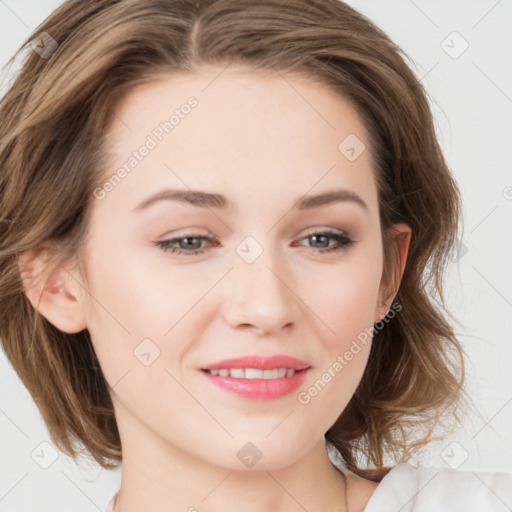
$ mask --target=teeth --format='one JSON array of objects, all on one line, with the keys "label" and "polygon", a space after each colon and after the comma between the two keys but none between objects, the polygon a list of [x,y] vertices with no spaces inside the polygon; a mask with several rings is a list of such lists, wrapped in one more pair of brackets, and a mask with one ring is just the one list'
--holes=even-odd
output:
[{"label": "teeth", "polygon": [[252,368],[235,368],[233,369],[215,369],[207,370],[211,375],[226,377],[252,379],[263,379],[267,380],[288,377],[295,375],[295,369],[280,368],[271,370],[264,370]]},{"label": "teeth", "polygon": [[250,368],[246,368],[248,369],[245,369],[245,378],[248,379],[262,379],[263,377],[263,370]]}]

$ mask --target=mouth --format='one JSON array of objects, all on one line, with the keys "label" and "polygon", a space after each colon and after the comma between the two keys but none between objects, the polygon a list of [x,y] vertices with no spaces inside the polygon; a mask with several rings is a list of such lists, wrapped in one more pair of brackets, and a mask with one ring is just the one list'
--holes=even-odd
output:
[{"label": "mouth", "polygon": [[242,398],[257,400],[272,400],[288,395],[297,389],[303,382],[311,366],[306,362],[288,356],[280,355],[271,357],[253,356],[248,356],[240,358],[221,361],[209,366],[200,369],[210,382],[227,392],[235,394]]},{"label": "mouth", "polygon": [[233,368],[231,369],[205,369],[203,370],[211,375],[225,377],[230,377],[240,379],[259,379],[268,380],[292,377],[297,372],[305,371],[305,369],[299,370],[292,368],[278,368],[271,370],[264,370],[256,368]]}]

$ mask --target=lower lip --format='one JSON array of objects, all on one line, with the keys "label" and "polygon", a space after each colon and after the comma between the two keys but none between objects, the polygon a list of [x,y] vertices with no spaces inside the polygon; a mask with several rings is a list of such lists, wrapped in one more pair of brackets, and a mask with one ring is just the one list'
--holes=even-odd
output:
[{"label": "lower lip", "polygon": [[304,369],[295,373],[294,375],[290,377],[271,379],[251,379],[227,377],[215,376],[207,372],[201,371],[211,382],[223,389],[244,398],[263,400],[269,400],[276,399],[289,394],[296,390],[303,382],[306,376],[308,369]]}]

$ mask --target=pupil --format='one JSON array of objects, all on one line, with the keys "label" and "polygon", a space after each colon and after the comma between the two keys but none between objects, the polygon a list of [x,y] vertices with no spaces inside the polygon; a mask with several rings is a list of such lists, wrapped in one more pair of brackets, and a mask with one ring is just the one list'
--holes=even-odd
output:
[{"label": "pupil", "polygon": [[[312,235],[313,239],[323,238],[325,242],[328,237],[325,235]],[[325,247],[326,246],[324,242],[323,247]]]},{"label": "pupil", "polygon": [[197,242],[198,238],[196,237],[188,237],[184,238],[185,243],[183,244],[186,245],[187,247],[191,247],[189,246],[194,245],[194,242],[190,243],[190,241],[196,240]]}]

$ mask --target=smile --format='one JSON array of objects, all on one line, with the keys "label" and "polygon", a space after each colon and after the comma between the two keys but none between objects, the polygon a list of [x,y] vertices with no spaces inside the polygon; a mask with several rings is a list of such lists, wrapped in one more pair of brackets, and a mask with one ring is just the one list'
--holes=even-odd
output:
[{"label": "smile", "polygon": [[213,364],[200,368],[202,374],[213,384],[224,391],[236,395],[240,398],[263,401],[274,400],[291,394],[303,383],[308,372],[313,367],[306,361],[282,354],[270,356],[252,355],[219,361]]},{"label": "smile", "polygon": [[291,377],[295,374],[297,370],[290,368],[279,368],[271,370],[263,370],[255,368],[234,368],[230,369],[216,369],[204,370],[214,376],[229,377],[241,379],[264,379],[266,380]]}]

